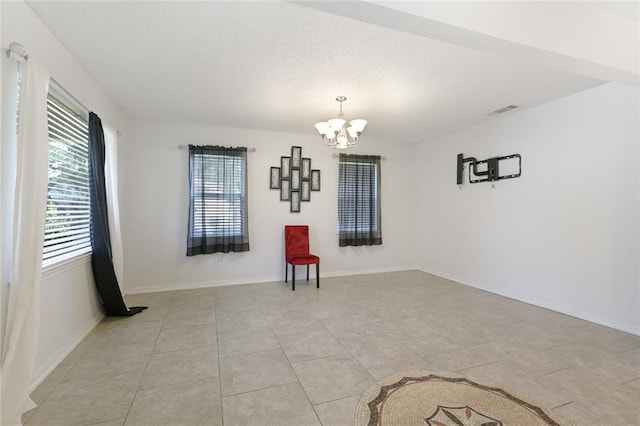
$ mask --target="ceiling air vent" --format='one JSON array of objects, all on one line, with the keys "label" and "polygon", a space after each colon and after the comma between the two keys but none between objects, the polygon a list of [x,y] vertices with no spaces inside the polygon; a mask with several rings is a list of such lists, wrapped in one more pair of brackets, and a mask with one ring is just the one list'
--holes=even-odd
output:
[{"label": "ceiling air vent", "polygon": [[489,115],[496,115],[504,113],[512,110],[518,108],[518,106],[516,105],[509,105],[491,112]]}]

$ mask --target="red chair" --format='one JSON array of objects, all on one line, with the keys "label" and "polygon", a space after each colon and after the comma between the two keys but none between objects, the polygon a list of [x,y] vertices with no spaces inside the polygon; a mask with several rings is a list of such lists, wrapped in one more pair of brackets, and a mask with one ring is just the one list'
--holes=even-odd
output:
[{"label": "red chair", "polygon": [[316,264],[316,272],[317,288],[319,288],[319,269],[320,257],[309,253],[309,245],[308,226],[304,225],[285,225],[285,282],[288,282],[288,263],[292,268],[292,291],[295,291],[295,265],[307,265],[307,281],[309,281],[309,264]]}]

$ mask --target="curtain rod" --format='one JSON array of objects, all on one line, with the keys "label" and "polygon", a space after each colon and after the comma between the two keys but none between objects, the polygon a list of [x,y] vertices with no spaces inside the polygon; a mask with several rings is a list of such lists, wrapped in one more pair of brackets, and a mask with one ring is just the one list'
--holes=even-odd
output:
[{"label": "curtain rod", "polygon": [[[29,55],[26,50],[24,46],[20,43],[16,42],[12,42],[6,50],[6,55],[9,59],[11,55],[15,55],[20,60],[26,61],[29,59]],[[51,82],[56,86],[56,90],[62,91],[64,95],[68,97],[72,100],[79,106],[83,108],[87,113],[92,111],[88,108],[67,90],[54,78],[50,77]]]},{"label": "curtain rod", "polygon": [[[179,146],[178,144],[178,149],[181,150],[188,149],[188,145],[186,145],[180,144]],[[250,152],[255,152],[258,150],[255,147],[253,148],[248,148],[247,151]]]},{"label": "curtain rod", "polygon": [[[335,153],[331,156],[334,158],[339,158],[339,154]],[[387,160],[387,158],[388,157],[384,156],[379,157],[382,159],[380,160]]]},{"label": "curtain rod", "polygon": [[[4,51],[8,59],[13,55],[17,57],[21,61],[26,61],[29,59],[29,55],[27,52],[25,47],[20,43],[16,42],[9,43],[9,47]],[[92,110],[88,108],[72,94],[54,78],[50,76],[50,79],[54,86],[56,90],[60,92],[74,102],[80,107],[85,110],[87,114]],[[118,130],[116,130],[117,136],[121,136],[123,134]]]}]

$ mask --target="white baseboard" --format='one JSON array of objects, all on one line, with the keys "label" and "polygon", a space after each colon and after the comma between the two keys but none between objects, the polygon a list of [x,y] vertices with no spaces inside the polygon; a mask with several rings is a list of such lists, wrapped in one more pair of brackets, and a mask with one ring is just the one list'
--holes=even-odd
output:
[{"label": "white baseboard", "polygon": [[[238,285],[283,282],[283,277],[279,275],[277,276],[268,276],[256,277],[245,279],[239,279],[219,280],[195,282],[183,283],[179,283],[163,286],[147,286],[124,290],[125,294],[129,295],[169,291],[187,290],[203,288]],[[376,268],[355,270],[321,272],[321,278],[325,278],[390,272],[394,272],[408,270],[415,270],[419,268],[412,266],[399,266],[397,267]]]},{"label": "white baseboard", "polygon": [[497,292],[476,283],[470,283],[458,277],[425,267],[417,267],[417,269],[423,272],[465,285],[505,297],[567,315],[601,325],[621,331],[640,336],[640,326],[635,326],[628,324],[624,324],[605,318],[585,312],[568,308],[564,306],[552,304],[542,301],[518,297],[511,294]]},{"label": "white baseboard", "polygon": [[88,324],[75,335],[71,342],[64,351],[57,356],[47,367],[35,376],[31,383],[29,393],[33,392],[60,364],[82,341],[95,327],[104,317],[104,314]]},{"label": "white baseboard", "polygon": [[374,268],[356,270],[332,271],[322,275],[322,276],[327,277],[336,277],[349,276],[371,274],[379,273],[396,272],[410,270],[414,270],[418,269],[414,266],[398,266],[396,267]]},{"label": "white baseboard", "polygon": [[125,295],[129,295],[160,292],[169,291],[190,290],[204,288],[238,285],[262,283],[281,281],[280,277],[270,276],[264,276],[262,277],[256,277],[249,279],[239,279],[219,280],[195,282],[177,283],[161,286],[147,286],[137,287],[134,289],[124,289]]}]

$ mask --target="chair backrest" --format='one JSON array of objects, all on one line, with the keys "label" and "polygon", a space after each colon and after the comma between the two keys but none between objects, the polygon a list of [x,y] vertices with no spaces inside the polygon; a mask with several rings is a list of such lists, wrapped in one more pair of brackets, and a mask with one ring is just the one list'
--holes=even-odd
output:
[{"label": "chair backrest", "polygon": [[309,254],[309,248],[308,225],[285,225],[285,254],[287,258],[294,256],[307,255]]}]

